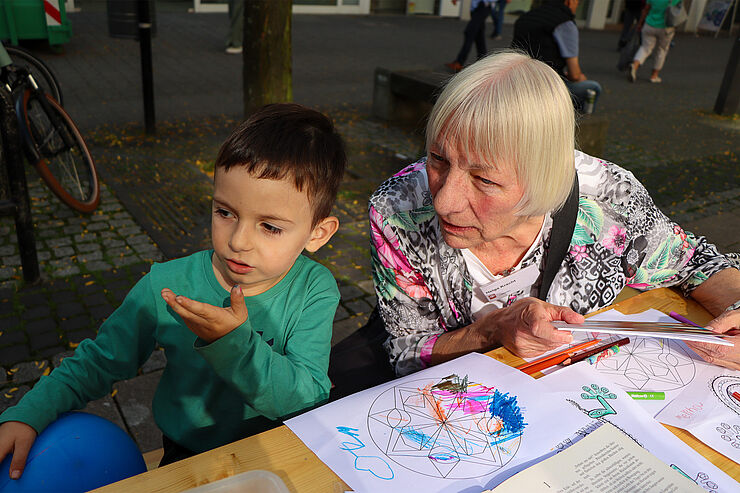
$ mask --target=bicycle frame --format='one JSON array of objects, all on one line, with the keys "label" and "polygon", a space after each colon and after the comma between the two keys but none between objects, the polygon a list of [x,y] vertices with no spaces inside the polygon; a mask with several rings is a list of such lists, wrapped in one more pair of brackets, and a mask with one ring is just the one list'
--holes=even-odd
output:
[{"label": "bicycle frame", "polygon": [[[23,67],[14,67],[12,60],[4,46],[0,43],[0,68],[2,72],[2,81],[10,94],[14,97],[15,109],[19,129],[25,143],[30,141],[29,131],[23,120],[21,107],[25,96],[25,90],[29,90],[39,103],[55,128],[59,130],[65,145],[69,148],[75,145],[74,139],[69,134],[63,122],[61,122],[54,111],[50,108],[45,91],[41,89],[31,73]],[[31,162],[36,162],[42,157],[32,145],[23,145]],[[8,79],[9,70],[15,73],[19,76],[11,83]]]},{"label": "bicycle frame", "polygon": [[[11,94],[20,87],[30,91],[42,107],[44,111],[51,121],[52,125],[57,129],[65,144],[68,148],[76,145],[74,140],[56,114],[51,108],[47,99],[47,95],[38,85],[31,74],[23,69],[17,69],[20,75],[19,82],[12,89],[6,81],[6,85],[11,89]],[[23,120],[23,116],[22,106],[26,91],[22,91],[15,96],[15,110],[19,128],[25,142],[30,142],[31,138],[28,127]],[[43,156],[31,145],[25,145],[24,147],[29,157],[29,162],[36,162]]]}]

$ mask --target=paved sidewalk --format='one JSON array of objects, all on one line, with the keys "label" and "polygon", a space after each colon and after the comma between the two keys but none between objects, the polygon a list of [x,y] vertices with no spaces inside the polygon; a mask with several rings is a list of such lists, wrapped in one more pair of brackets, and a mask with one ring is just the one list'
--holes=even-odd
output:
[{"label": "paved sidewalk", "polygon": [[[81,12],[70,14],[74,35],[59,55],[36,43],[30,48],[50,64],[63,86],[66,107],[87,138],[103,178],[103,202],[91,216],[80,215],[62,206],[29,168],[33,212],[43,280],[35,286],[23,285],[13,221],[0,218],[0,368],[0,410],[14,403],[81,340],[91,336],[153,262],[176,257],[208,245],[209,177],[200,170],[212,163],[220,144],[239,120],[241,109],[241,59],[222,52],[227,23],[226,14],[187,14],[188,1],[158,2],[158,33],[153,42],[157,136],[142,136],[143,119],[138,45],[133,41],[108,38],[104,2],[77,0]],[[452,59],[462,40],[463,21],[421,16],[298,16],[293,17],[294,100],[331,113],[348,144],[350,167],[335,210],[343,224],[337,236],[313,257],[333,269],[343,296],[335,320],[333,344],[347,336],[365,322],[375,302],[369,265],[366,212],[367,197],[384,178],[423,152],[418,132],[386,125],[369,116],[374,67],[444,69],[443,63]],[[740,120],[713,116],[711,111],[731,45],[729,40],[679,35],[669,54],[661,84],[647,83],[648,68],[634,85],[616,71],[616,31],[583,32],[581,44],[584,73],[600,81],[605,88],[597,111],[609,119],[609,134],[604,157],[635,171],[660,206],[692,232],[705,235],[724,251],[740,251]],[[160,435],[152,420],[149,404],[165,360],[158,350],[136,378],[117,384],[112,394],[92,404],[90,409],[113,420],[130,433],[144,452],[161,447]],[[504,40],[488,44],[492,49],[508,46],[512,27],[506,26]]]}]

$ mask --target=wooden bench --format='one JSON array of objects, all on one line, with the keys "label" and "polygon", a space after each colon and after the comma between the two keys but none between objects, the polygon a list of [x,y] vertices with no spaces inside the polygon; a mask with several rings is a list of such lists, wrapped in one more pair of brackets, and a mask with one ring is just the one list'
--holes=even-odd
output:
[{"label": "wooden bench", "polygon": [[[452,74],[420,69],[394,71],[377,66],[374,75],[373,103],[372,108],[374,117],[384,121],[404,125],[410,125],[423,130],[426,118],[447,81],[451,78]],[[577,116],[576,135],[577,148],[591,155],[602,156],[604,151],[608,128],[608,120],[605,116],[598,114]]]}]

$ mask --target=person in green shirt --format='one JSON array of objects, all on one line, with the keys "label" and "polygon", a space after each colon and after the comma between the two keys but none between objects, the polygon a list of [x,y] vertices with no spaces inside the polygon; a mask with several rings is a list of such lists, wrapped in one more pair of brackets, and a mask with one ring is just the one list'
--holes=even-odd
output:
[{"label": "person in green shirt", "polygon": [[665,20],[666,11],[670,6],[679,4],[681,0],[647,0],[637,25],[637,31],[642,33],[641,46],[635,54],[628,75],[628,79],[631,83],[636,81],[638,69],[655,49],[653,68],[649,81],[653,83],[662,83],[659,73],[663,66],[673,38],[675,34],[675,27],[667,27]]},{"label": "person in green shirt", "polygon": [[265,106],[237,128],[222,146],[216,159],[212,215],[212,249],[154,266],[131,290],[120,307],[102,324],[94,340],[87,339],[49,375],[44,377],[14,406],[0,415],[0,459],[13,452],[9,473],[12,479],[21,477],[30,448],[39,433],[63,412],[84,407],[88,402],[108,394],[114,382],[133,377],[157,345],[163,348],[168,360],[152,402],[155,421],[163,433],[164,456],[161,465],[237,440],[279,424],[279,420],[326,401],[331,385],[327,375],[333,319],[339,299],[338,285],[327,268],[301,255],[304,249],[312,253],[325,244],[338,229],[339,220],[330,214],[346,164],[344,145],[329,118],[316,111],[292,103]]}]

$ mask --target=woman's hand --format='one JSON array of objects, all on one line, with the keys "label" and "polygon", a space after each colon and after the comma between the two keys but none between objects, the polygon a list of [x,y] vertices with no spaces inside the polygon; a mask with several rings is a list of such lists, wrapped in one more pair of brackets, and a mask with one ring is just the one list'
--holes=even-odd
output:
[{"label": "woman's hand", "polygon": [[690,347],[706,361],[710,363],[737,370],[740,370],[740,309],[728,311],[721,314],[709,323],[706,328],[721,334],[728,333],[734,337],[725,339],[734,343],[734,346],[726,346],[706,343],[686,341],[687,345]]},{"label": "woman's hand", "polygon": [[564,321],[568,323],[580,323],[584,322],[584,317],[568,307],[553,305],[531,297],[518,300],[508,307],[489,313],[483,320],[490,318],[491,326],[486,322],[481,327],[492,331],[490,337],[496,337],[498,343],[519,357],[535,357],[547,351],[571,342],[574,338],[570,332],[557,330],[550,322],[555,321]]},{"label": "woman's hand", "polygon": [[248,317],[248,313],[241,287],[237,285],[231,289],[231,306],[223,308],[192,300],[183,296],[179,296],[167,288],[162,290],[161,295],[168,305],[176,312],[191,331],[206,342],[211,343],[230,332],[245,322]]},{"label": "woman's hand", "polygon": [[21,476],[25,467],[28,454],[36,438],[37,434],[34,428],[24,423],[15,421],[9,421],[0,425],[0,463],[8,453],[13,454],[9,470],[9,475],[11,479],[19,479]]}]

